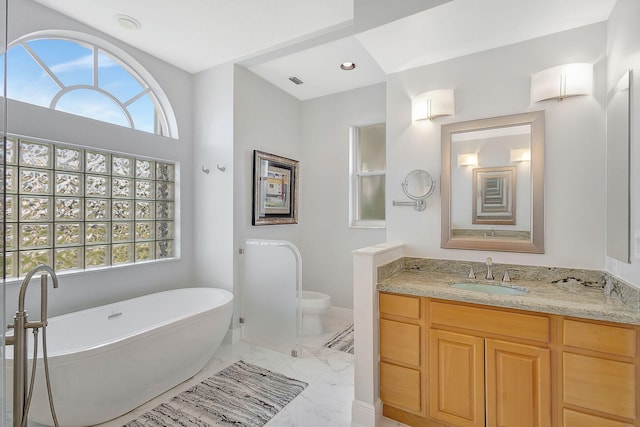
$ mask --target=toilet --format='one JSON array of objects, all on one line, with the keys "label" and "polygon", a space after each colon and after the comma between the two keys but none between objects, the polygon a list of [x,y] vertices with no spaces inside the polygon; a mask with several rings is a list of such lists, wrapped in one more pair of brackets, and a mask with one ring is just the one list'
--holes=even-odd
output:
[{"label": "toilet", "polygon": [[302,291],[301,305],[302,309],[302,335],[320,335],[324,332],[322,317],[327,311],[331,303],[331,299],[329,295],[323,293],[310,291]]}]

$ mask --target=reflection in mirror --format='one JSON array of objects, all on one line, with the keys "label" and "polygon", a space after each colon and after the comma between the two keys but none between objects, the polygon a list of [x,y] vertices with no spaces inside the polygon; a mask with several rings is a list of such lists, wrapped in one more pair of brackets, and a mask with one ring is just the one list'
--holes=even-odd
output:
[{"label": "reflection in mirror", "polygon": [[517,225],[515,213],[516,213],[516,206],[515,202],[516,196],[515,190],[516,178],[516,167],[503,167],[479,168],[473,169],[473,202],[472,206],[473,210],[472,219],[473,224]]},{"label": "reflection in mirror", "polygon": [[490,250],[539,253],[544,253],[543,179],[544,173],[544,112],[533,112],[450,124],[442,126],[442,248]]},{"label": "reflection in mirror", "polygon": [[629,263],[630,259],[630,173],[630,146],[629,142],[630,110],[630,87],[631,71],[627,71],[609,92],[607,103],[607,226],[606,230],[607,250],[607,256]]}]

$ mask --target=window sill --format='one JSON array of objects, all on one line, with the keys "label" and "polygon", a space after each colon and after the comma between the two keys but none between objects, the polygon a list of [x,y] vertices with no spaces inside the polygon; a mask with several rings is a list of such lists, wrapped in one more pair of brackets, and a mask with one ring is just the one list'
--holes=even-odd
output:
[{"label": "window sill", "polygon": [[386,229],[386,223],[383,221],[357,221],[359,222],[354,222],[349,224],[349,228],[356,229]]},{"label": "window sill", "polygon": [[[140,262],[115,265],[100,267],[85,269],[71,270],[56,272],[56,276],[61,280],[65,277],[72,276],[79,276],[99,272],[106,272],[121,269],[133,268],[141,266],[147,266],[159,263],[174,262],[182,260],[179,256],[174,256],[176,257],[165,258]],[[24,279],[25,275],[17,278],[14,277],[5,279],[4,285],[20,285]]]}]

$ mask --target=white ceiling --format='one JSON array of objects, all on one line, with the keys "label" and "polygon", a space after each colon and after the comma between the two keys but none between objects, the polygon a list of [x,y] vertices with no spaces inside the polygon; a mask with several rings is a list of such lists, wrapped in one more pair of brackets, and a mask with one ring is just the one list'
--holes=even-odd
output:
[{"label": "white ceiling", "polygon": [[[149,53],[191,73],[196,73],[226,62],[237,62],[299,99],[303,100],[382,82],[386,74],[404,70],[607,20],[616,0],[455,0],[357,34],[353,30],[353,0],[93,0],[35,0],[40,3]],[[130,15],[143,25],[140,30],[124,30],[113,17],[118,14]],[[338,65],[344,61],[355,61],[358,67],[352,71],[341,71]],[[296,85],[289,81],[290,76],[298,76],[305,84]]]}]

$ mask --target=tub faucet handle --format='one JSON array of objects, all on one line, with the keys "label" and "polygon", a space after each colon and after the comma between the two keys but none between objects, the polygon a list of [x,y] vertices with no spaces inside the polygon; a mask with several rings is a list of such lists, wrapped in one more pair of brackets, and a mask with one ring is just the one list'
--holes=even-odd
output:
[{"label": "tub faucet handle", "polygon": [[504,282],[511,282],[511,279],[509,274],[508,269],[505,269],[504,274],[502,280]]}]

